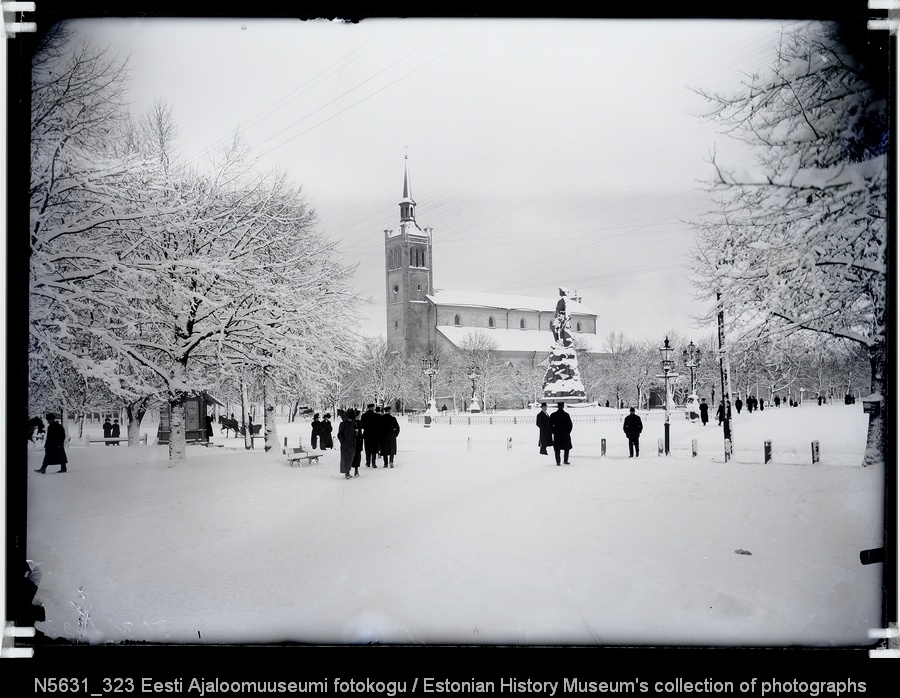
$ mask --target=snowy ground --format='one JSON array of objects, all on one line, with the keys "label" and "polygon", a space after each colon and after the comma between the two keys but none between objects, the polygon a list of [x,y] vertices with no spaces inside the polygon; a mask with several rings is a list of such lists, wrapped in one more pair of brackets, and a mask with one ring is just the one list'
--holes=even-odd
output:
[{"label": "snowy ground", "polygon": [[[394,470],[360,468],[360,477],[346,481],[338,471],[338,452],[328,450],[317,464],[290,468],[280,452],[245,451],[239,439],[215,436],[219,448],[188,447],[188,463],[168,469],[166,446],[69,445],[69,473],[37,475],[42,449],[28,451],[28,557],[40,566],[41,580],[36,600],[45,606],[47,620],[36,627],[49,637],[105,644],[128,640],[241,643],[292,640],[315,643],[594,644],[834,646],[871,644],[866,631],[881,626],[882,564],[861,565],[858,552],[883,544],[883,468],[861,468],[866,421],[860,405],[806,405],[735,416],[736,458],[724,464],[721,428],[688,423],[679,412],[672,419],[673,456],[658,457],[655,444],[664,432],[658,413],[646,421],[640,459],[629,459],[620,423],[624,411],[570,408],[579,419],[591,412],[608,421],[574,424],[571,465],[558,467],[538,453],[533,411],[522,412],[522,425],[473,426],[400,422],[399,452]],[[309,443],[307,422],[278,425],[280,443]],[[763,441],[772,440],[773,461],[763,465]],[[819,440],[820,463],[812,465],[811,441]],[[600,438],[607,438],[607,456],[600,457]],[[691,457],[691,439],[697,439],[698,457]]]}]

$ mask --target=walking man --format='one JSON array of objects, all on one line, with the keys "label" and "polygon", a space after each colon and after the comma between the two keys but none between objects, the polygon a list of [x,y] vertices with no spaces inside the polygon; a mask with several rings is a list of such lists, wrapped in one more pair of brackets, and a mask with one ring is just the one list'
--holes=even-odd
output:
[{"label": "walking man", "polygon": [[365,451],[366,463],[366,467],[372,467],[377,468],[377,459],[380,440],[379,428],[380,424],[381,416],[374,411],[375,405],[370,403],[365,411],[359,419],[363,434],[363,444]]},{"label": "walking man", "polygon": [[629,414],[625,418],[623,422],[623,430],[628,439],[629,449],[629,457],[639,457],[639,438],[643,428],[641,417],[635,413],[635,408],[631,406]]},{"label": "walking man", "polygon": [[709,407],[707,403],[705,398],[702,398],[699,407],[702,426],[706,426],[708,422],[709,417],[708,416]]},{"label": "walking man", "polygon": [[551,427],[550,416],[547,411],[547,403],[541,403],[540,410],[536,417],[536,425],[539,429],[539,452],[543,455],[548,455],[547,448],[553,446],[553,439]]},{"label": "walking man", "polygon": [[560,461],[561,451],[563,452],[563,464],[569,464],[569,453],[572,447],[571,437],[572,425],[572,421],[569,415],[564,409],[564,403],[560,402],[557,405],[557,411],[550,416],[550,421],[555,458],[557,467],[561,465]]},{"label": "walking man", "polygon": [[398,421],[391,412],[391,408],[385,405],[383,414],[381,418],[380,426],[381,437],[380,450],[383,460],[383,468],[394,468],[394,457],[397,452],[397,437],[400,433],[400,429]]},{"label": "walking man", "polygon": [[64,446],[66,437],[64,427],[57,421],[54,413],[48,413],[46,417],[48,424],[46,432],[45,447],[45,454],[41,468],[34,471],[44,474],[48,465],[60,465],[59,473],[63,473],[67,472],[67,458]]}]

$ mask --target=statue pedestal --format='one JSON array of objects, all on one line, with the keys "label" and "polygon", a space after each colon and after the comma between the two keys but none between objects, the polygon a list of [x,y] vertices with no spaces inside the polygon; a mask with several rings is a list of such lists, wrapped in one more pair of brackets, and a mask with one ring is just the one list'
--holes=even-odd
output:
[{"label": "statue pedestal", "polygon": [[473,397],[469,410],[470,413],[480,413],[481,409],[477,400],[478,399]]},{"label": "statue pedestal", "polygon": [[575,350],[571,347],[563,347],[555,344],[551,349],[548,369],[544,379],[543,386],[542,400],[548,404],[561,402],[566,403],[581,402],[585,401],[585,391],[579,375]]}]

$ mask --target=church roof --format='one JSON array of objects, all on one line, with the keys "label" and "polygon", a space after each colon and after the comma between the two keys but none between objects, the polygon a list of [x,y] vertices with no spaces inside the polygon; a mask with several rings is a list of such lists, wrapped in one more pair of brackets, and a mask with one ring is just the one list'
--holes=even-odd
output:
[{"label": "church roof", "polygon": [[[426,297],[436,305],[496,308],[511,310],[525,310],[554,313],[559,296],[553,297],[539,297],[492,293],[477,291],[467,291],[439,289]],[[567,305],[568,315],[579,314],[596,316],[596,314],[586,306],[569,298]]]},{"label": "church roof", "polygon": [[[548,330],[529,330],[473,327],[451,326],[437,326],[436,330],[455,346],[459,348],[464,339],[472,333],[480,333],[497,342],[497,351],[504,352],[530,352],[549,353],[554,342],[552,333]],[[575,333],[576,340],[586,345],[589,352],[594,353],[604,353],[601,337],[591,333]]]}]

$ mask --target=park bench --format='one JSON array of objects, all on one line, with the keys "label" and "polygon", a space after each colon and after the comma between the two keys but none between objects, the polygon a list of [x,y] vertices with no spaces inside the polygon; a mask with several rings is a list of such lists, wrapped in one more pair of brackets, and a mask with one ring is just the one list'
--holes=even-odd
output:
[{"label": "park bench", "polygon": [[295,463],[301,463],[299,462],[306,458],[308,464],[312,464],[314,461],[318,464],[318,460],[321,456],[321,454],[310,453],[301,448],[292,448],[290,449],[285,449],[285,454],[292,468]]},{"label": "park bench", "polygon": [[[128,436],[124,437],[110,437],[90,438],[88,443],[113,443],[128,442]],[[147,435],[144,434],[139,437],[139,442],[145,445],[147,444]]]}]

